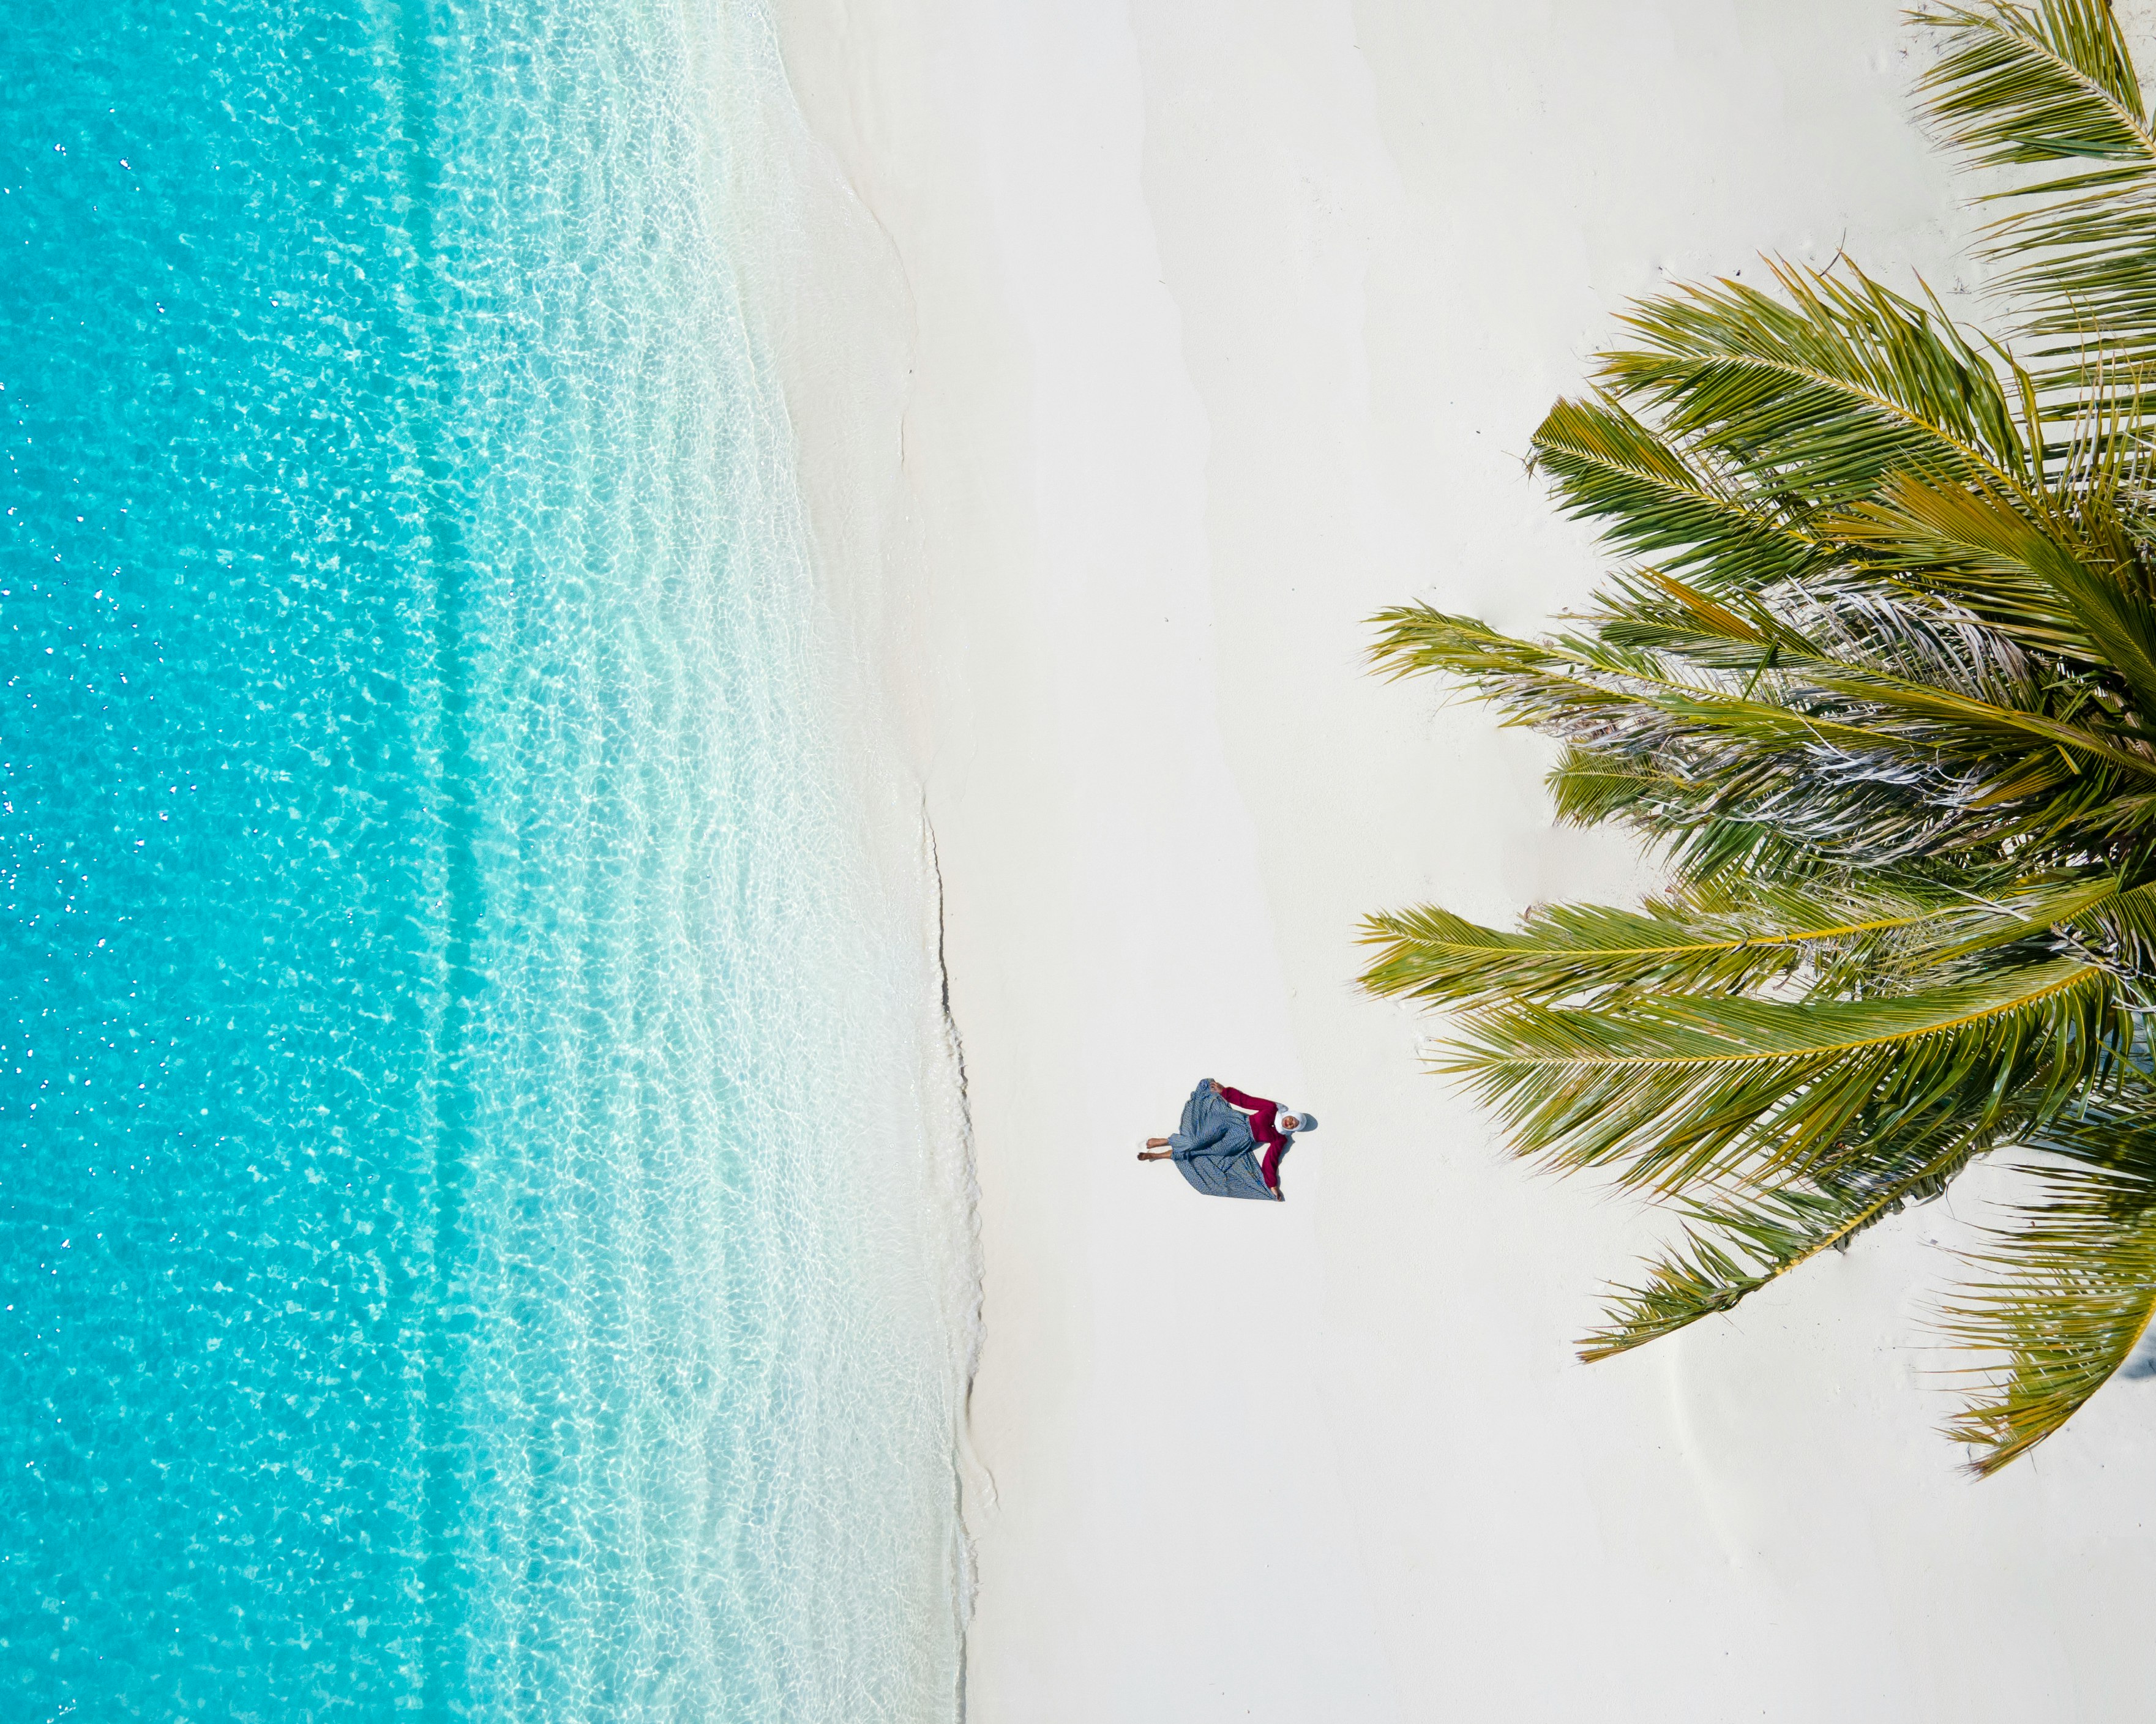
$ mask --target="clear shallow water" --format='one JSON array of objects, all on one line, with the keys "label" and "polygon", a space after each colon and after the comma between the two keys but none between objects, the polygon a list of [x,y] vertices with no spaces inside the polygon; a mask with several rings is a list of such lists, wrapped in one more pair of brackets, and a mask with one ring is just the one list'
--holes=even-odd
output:
[{"label": "clear shallow water", "polygon": [[960,1562],[951,1458],[965,1267],[918,902],[862,836],[803,547],[783,405],[758,365],[730,261],[754,238],[734,206],[748,118],[784,92],[754,11],[552,0],[463,5],[0,3],[0,1715],[10,1718],[912,1719],[954,1716]]}]

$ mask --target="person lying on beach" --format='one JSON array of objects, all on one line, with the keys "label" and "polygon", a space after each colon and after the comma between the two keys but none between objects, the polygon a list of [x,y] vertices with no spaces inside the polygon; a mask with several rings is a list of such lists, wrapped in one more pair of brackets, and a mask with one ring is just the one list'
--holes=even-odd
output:
[{"label": "person lying on beach", "polygon": [[[1138,1160],[1173,1159],[1192,1187],[1206,1195],[1284,1202],[1279,1178],[1280,1164],[1297,1133],[1317,1128],[1314,1115],[1285,1111],[1276,1103],[1207,1080],[1200,1081],[1184,1106],[1179,1131],[1168,1137],[1148,1138]],[[1257,1152],[1262,1145],[1265,1153],[1260,1163]]]}]

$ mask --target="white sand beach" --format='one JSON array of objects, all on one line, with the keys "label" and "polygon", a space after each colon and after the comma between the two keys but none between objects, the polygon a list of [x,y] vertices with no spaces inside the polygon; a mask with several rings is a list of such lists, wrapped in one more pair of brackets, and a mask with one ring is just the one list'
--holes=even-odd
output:
[{"label": "white sand beach", "polygon": [[[1646,882],[1620,841],[1554,829],[1540,782],[1544,747],[1424,683],[1382,685],[1363,669],[1372,612],[1417,596],[1522,631],[1585,594],[1602,560],[1521,469],[1529,433],[1635,296],[1669,279],[1758,270],[1763,250],[1822,264],[1840,246],[1897,285],[1918,268],[1960,315],[1980,311],[1946,166],[1917,134],[1906,96],[1921,51],[1892,0],[785,0],[779,11],[816,203],[796,297],[773,309],[824,564],[904,724],[896,761],[875,763],[894,803],[922,799],[941,858],[951,1010],[963,1039],[979,1192],[984,1335],[970,1410],[965,1507],[977,1562],[966,1716],[976,1724],[1209,1724],[1211,1720],[2120,1720],[2147,1714],[2141,1638],[2155,1593],[2156,1384],[2118,1383],[2035,1458],[1980,1485],[1958,1474],[1922,1315],[1999,1178],[1982,1172],[1716,1321],[1592,1369],[1569,1349],[1643,1236],[1633,1204],[1508,1161],[1487,1121],[1418,1065],[1419,1019],[1354,989],[1360,916],[1427,899],[1498,922],[1538,899],[1635,895]],[[1133,1153],[1204,1075],[1314,1110],[1324,1123],[1286,1164],[1286,1205],[1209,1203]]]}]

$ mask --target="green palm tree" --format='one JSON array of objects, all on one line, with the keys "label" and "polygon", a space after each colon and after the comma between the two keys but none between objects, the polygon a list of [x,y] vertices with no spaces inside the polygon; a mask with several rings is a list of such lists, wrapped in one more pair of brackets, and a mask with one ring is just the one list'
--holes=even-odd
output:
[{"label": "green palm tree", "polygon": [[2156,1298],[2156,511],[2142,389],[2156,371],[2156,144],[2132,61],[2104,0],[1992,5],[1917,15],[1944,39],[1920,96],[1933,127],[1974,167],[2020,167],[1984,236],[2015,346],[1963,331],[1933,299],[1893,293],[1844,259],[1825,272],[1777,264],[1773,292],[1724,280],[1636,304],[1583,398],[1558,402],[1534,436],[1532,464],[1623,562],[1588,610],[1553,638],[1524,640],[1418,605],[1383,613],[1374,661],[1391,675],[1440,671],[1566,747],[1549,780],[1561,818],[1630,827],[1667,869],[1666,893],[1641,908],[1543,906],[1505,932],[1429,906],[1371,918],[1368,988],[1450,1008],[1455,1033],[1437,1059],[1498,1113],[1517,1152],[1567,1170],[1594,1167],[1675,1208],[1680,1237],[1612,1300],[1582,1356],[1607,1357],[1718,1311],[1907,1203],[1934,1197],[1977,1156],[2013,1148],[2030,1162],[2030,1194],[1971,1260],[1973,1280],[1940,1312],[1946,1336],[1971,1352],[1966,1402],[1948,1425],[1989,1473],[2056,1431],[2136,1349]]}]

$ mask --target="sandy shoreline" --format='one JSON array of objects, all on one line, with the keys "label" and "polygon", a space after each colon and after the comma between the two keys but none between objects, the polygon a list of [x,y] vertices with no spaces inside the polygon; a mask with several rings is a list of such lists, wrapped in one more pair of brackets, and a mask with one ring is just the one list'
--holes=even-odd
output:
[{"label": "sandy shoreline", "polygon": [[[1550,829],[1534,743],[1361,670],[1368,613],[1414,595],[1522,629],[1584,593],[1598,560],[1519,470],[1527,435],[1630,297],[1669,277],[1754,269],[1761,249],[1823,263],[1840,244],[1892,280],[1913,264],[1971,315],[1948,177],[1908,121],[1909,38],[1892,3],[1569,5],[963,3],[963,0],[785,0],[787,65],[814,139],[798,298],[773,307],[819,548],[898,723],[865,773],[895,821],[917,801],[941,851],[952,1013],[965,1040],[979,1188],[986,1333],[971,1408],[966,1508],[978,1568],[968,1716],[1007,1721],[1465,1718],[2121,1718],[2137,1716],[2156,1388],[2117,1387],[2034,1464],[1977,1488],[1954,1475],[1917,1319],[1949,1265],[1922,1247],[1981,1214],[1976,1181],[1711,1326],[1594,1371],[1569,1358],[1601,1277],[1626,1270],[1638,1218],[1584,1185],[1553,1185],[1502,1160],[1484,1122],[1415,1065],[1416,1021],[1352,990],[1358,916],[1428,897],[1498,921],[1537,898],[1636,891],[1620,845]],[[1285,1207],[1207,1203],[1132,1153],[1208,1073],[1319,1112],[1325,1127],[1289,1161]]]}]

